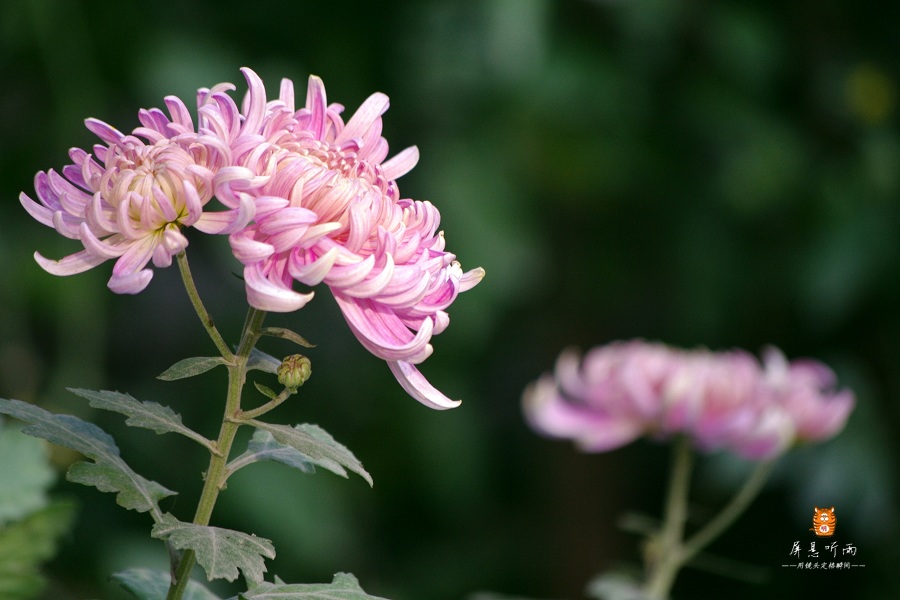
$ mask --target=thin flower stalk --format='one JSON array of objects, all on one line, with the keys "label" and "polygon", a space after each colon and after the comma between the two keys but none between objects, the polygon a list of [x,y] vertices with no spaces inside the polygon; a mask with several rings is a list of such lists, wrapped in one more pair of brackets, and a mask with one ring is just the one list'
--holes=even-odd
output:
[{"label": "thin flower stalk", "polygon": [[191,272],[188,260],[185,252],[181,252],[177,255],[177,259],[182,280],[192,305],[196,313],[205,329],[224,359],[230,363],[234,356],[224,339],[216,327],[213,319],[205,307],[200,296],[193,278]]},{"label": "thin flower stalk", "polygon": [[[246,379],[247,365],[251,352],[260,336],[266,312],[251,308],[248,312],[240,343],[231,363],[227,365],[228,371],[228,385],[225,409],[219,435],[216,442],[217,452],[212,452],[193,523],[199,525],[208,525],[219,494],[224,487],[227,479],[230,474],[227,465],[236,434],[242,422],[237,418],[241,410],[241,396]],[[165,600],[181,600],[196,562],[195,552],[187,549],[181,557],[174,571],[174,577]]]},{"label": "thin flower stalk", "polygon": [[667,600],[680,570],[684,567],[740,517],[762,490],[774,466],[774,461],[764,461],[757,464],[742,486],[722,509],[698,531],[686,539],[684,535],[689,494],[691,466],[694,452],[688,440],[683,439],[676,441],[663,525],[659,533],[651,536],[646,558],[647,577],[644,592],[648,600]]}]

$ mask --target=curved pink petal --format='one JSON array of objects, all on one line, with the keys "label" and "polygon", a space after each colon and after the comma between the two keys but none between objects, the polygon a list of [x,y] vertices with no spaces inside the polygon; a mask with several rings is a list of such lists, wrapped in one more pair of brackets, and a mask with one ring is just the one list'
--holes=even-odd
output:
[{"label": "curved pink petal", "polygon": [[149,269],[144,269],[136,272],[120,275],[113,275],[108,282],[107,287],[116,294],[137,294],[145,289],[153,277],[153,272]]},{"label": "curved pink petal", "polygon": [[426,359],[432,352],[429,342],[433,331],[433,323],[431,319],[424,319],[420,329],[415,334],[407,328],[393,312],[378,305],[370,300],[347,298],[339,294],[333,294],[348,324],[358,339],[370,352],[383,359],[410,362],[417,364]]},{"label": "curved pink petal", "polygon": [[264,84],[257,74],[249,68],[243,67],[241,71],[245,78],[249,89],[245,99],[245,106],[242,112],[245,118],[242,128],[242,133],[255,133],[259,132],[262,126],[266,111],[266,97]]},{"label": "curved pink petal", "polygon": [[419,152],[417,146],[410,146],[383,163],[382,168],[386,179],[391,180],[397,179],[406,174],[415,167],[419,160]]},{"label": "curved pink petal", "polygon": [[317,139],[321,139],[324,131],[325,120],[327,104],[324,85],[321,79],[313,75],[309,75],[306,100],[306,110],[309,116],[308,120],[305,124],[305,128]]},{"label": "curved pink petal", "polygon": [[240,202],[237,209],[213,212],[206,210],[192,226],[205,233],[229,235],[243,230],[252,221],[256,211],[256,204],[248,197],[243,197]]},{"label": "curved pink petal", "polygon": [[305,306],[314,296],[314,292],[303,294],[294,291],[279,283],[275,283],[261,273],[256,265],[247,265],[244,270],[244,277],[247,288],[248,303],[252,306],[260,310],[275,312],[292,312]]},{"label": "curved pink petal", "polygon": [[479,267],[464,273],[460,281],[459,290],[460,293],[467,291],[471,289],[481,282],[485,275],[485,269]]},{"label": "curved pink petal", "polygon": [[22,192],[19,196],[20,202],[23,207],[34,219],[43,224],[50,227],[53,227],[53,211],[33,201],[29,196]]},{"label": "curved pink petal", "polygon": [[384,94],[377,92],[367,98],[346,124],[343,129],[337,136],[334,141],[335,144],[340,145],[354,138],[365,138],[369,131],[382,114],[389,108],[389,98]]},{"label": "curved pink petal", "polygon": [[369,255],[364,259],[351,264],[339,264],[335,265],[326,277],[324,281],[330,287],[340,289],[358,284],[366,278],[373,269],[375,265],[375,259],[374,255]]},{"label": "curved pink petal", "polygon": [[125,252],[127,248],[120,236],[111,237],[110,240],[101,240],[94,235],[86,223],[81,223],[81,240],[84,245],[85,249],[93,255],[104,260],[117,258]]},{"label": "curved pink petal", "polygon": [[67,256],[59,260],[53,260],[45,258],[37,252],[34,253],[34,257],[37,263],[46,271],[54,275],[63,276],[76,274],[84,272],[100,264],[107,259],[99,257],[85,250]]},{"label": "curved pink petal", "polygon": [[88,118],[85,121],[86,128],[99,137],[105,142],[109,144],[116,144],[126,136],[110,125],[104,122],[94,118]]},{"label": "curved pink petal", "polygon": [[443,410],[457,407],[461,404],[461,400],[452,400],[446,396],[429,383],[413,364],[400,361],[387,361],[388,366],[401,386],[411,397],[432,409]]},{"label": "curved pink petal", "polygon": [[312,286],[321,283],[331,270],[338,257],[338,249],[332,248],[318,258],[310,262],[304,263],[299,261],[299,255],[306,253],[301,249],[296,249],[292,257],[288,264],[289,272],[295,279],[307,285]]},{"label": "curved pink petal", "polygon": [[253,239],[252,235],[248,235],[244,232],[238,232],[229,236],[229,240],[234,256],[242,263],[246,265],[258,262],[274,254],[274,247],[270,244]]},{"label": "curved pink petal", "polygon": [[380,295],[390,282],[394,272],[394,263],[391,254],[385,255],[385,263],[376,274],[373,270],[365,280],[352,286],[341,287],[341,294],[354,298],[371,298]]}]

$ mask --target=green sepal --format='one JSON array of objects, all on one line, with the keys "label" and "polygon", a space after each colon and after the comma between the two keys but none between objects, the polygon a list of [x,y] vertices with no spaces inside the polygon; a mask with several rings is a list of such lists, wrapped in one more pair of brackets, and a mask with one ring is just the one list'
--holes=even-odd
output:
[{"label": "green sepal", "polygon": [[262,394],[270,399],[274,400],[278,395],[269,387],[254,381],[255,388]]},{"label": "green sepal", "polygon": [[330,584],[290,584],[265,582],[239,595],[239,600],[386,600],[383,598],[367,594],[360,586],[354,575],[345,573],[337,573]]},{"label": "green sepal", "polygon": [[191,357],[182,360],[176,363],[156,377],[165,381],[172,381],[195,376],[202,374],[220,365],[226,365],[227,363],[223,357]]},{"label": "green sepal", "polygon": [[[113,574],[110,578],[115,581],[124,589],[140,600],[161,600],[165,598],[170,587],[171,577],[170,572],[157,570],[140,568],[133,568]],[[187,584],[182,600],[223,600],[210,591],[199,582],[192,580]]]},{"label": "green sepal", "polygon": [[166,540],[177,550],[193,550],[199,565],[206,571],[208,580],[224,578],[228,581],[234,581],[241,571],[247,580],[255,584],[262,582],[266,570],[264,558],[274,559],[275,551],[271,541],[246,533],[215,527],[182,522],[170,514],[166,512],[151,530],[151,536],[158,539]]}]

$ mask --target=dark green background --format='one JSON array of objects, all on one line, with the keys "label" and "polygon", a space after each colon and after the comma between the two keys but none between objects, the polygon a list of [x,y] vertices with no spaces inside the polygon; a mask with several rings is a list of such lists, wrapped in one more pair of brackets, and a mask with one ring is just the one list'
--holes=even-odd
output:
[{"label": "dark green background", "polygon": [[[192,106],[195,89],[230,80],[244,90],[238,67],[252,66],[275,94],[280,77],[290,77],[301,91],[310,72],[323,77],[329,97],[353,110],[376,89],[392,97],[384,132],[394,152],[416,143],[423,158],[399,183],[404,196],[432,200],[442,212],[447,244],[467,268],[484,266],[488,277],[452,305],[452,323],[423,369],[437,386],[465,403],[449,413],[430,412],[405,396],[384,365],[354,341],[325,287],[304,310],[268,321],[294,328],[314,342],[312,380],[273,420],[319,423],[357,454],[376,481],[372,490],[360,479],[302,475],[276,465],[261,465],[234,476],[213,519],[274,540],[278,555],[269,570],[292,582],[328,581],[337,570],[355,572],[367,592],[397,600],[460,600],[479,589],[537,598],[579,599],[592,575],[639,558],[639,540],[616,525],[627,509],[659,515],[668,448],[644,442],[604,455],[579,455],[570,444],[533,435],[521,418],[520,394],[565,348],[639,337],[681,346],[759,350],[767,344],[826,361],[859,397],[847,431],[831,443],[795,452],[781,464],[764,496],[710,552],[739,562],[726,567],[731,573],[764,577],[760,585],[708,573],[686,572],[675,587],[676,598],[886,598],[898,596],[897,437],[900,415],[898,279],[900,275],[900,140],[897,133],[899,5],[829,1],[487,0],[482,2],[118,1],[12,0],[0,9],[0,395],[93,419],[117,435],[124,455],[139,471],[182,493],[163,508],[190,519],[204,464],[189,442],[126,428],[116,416],[94,413],[63,387],[116,389],[172,406],[204,434],[215,435],[224,388],[222,372],[174,384],[153,377],[180,358],[214,351],[190,310],[175,269],[157,270],[149,289],[135,297],[117,297],[105,288],[110,264],[71,278],[48,276],[31,259],[34,249],[57,259],[79,247],[30,219],[16,200],[38,170],[65,166],[67,148],[95,143],[81,122],[92,115],[127,131],[137,125],[136,111],[175,93]],[[49,568],[52,600],[125,597],[105,579],[112,570],[148,565],[166,567],[163,547],[147,537],[150,518],[116,509],[112,496],[61,482],[56,493],[80,499],[79,525]],[[243,317],[243,289],[225,240],[194,237],[189,252],[202,294],[227,337],[236,337]],[[783,568],[795,539],[808,545],[813,504],[836,506],[838,541],[857,545],[860,570],[808,573]],[[698,472],[695,514],[701,519],[727,498],[743,468],[718,456]],[[273,342],[263,348],[277,356],[294,350]]]}]

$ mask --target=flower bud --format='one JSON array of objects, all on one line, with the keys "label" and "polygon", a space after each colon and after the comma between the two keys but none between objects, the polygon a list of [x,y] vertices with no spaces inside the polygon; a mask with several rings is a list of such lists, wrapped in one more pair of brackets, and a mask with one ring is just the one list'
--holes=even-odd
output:
[{"label": "flower bud", "polygon": [[278,379],[279,383],[289,389],[294,390],[300,387],[308,380],[311,375],[311,361],[303,355],[296,354],[285,357],[277,370]]}]

